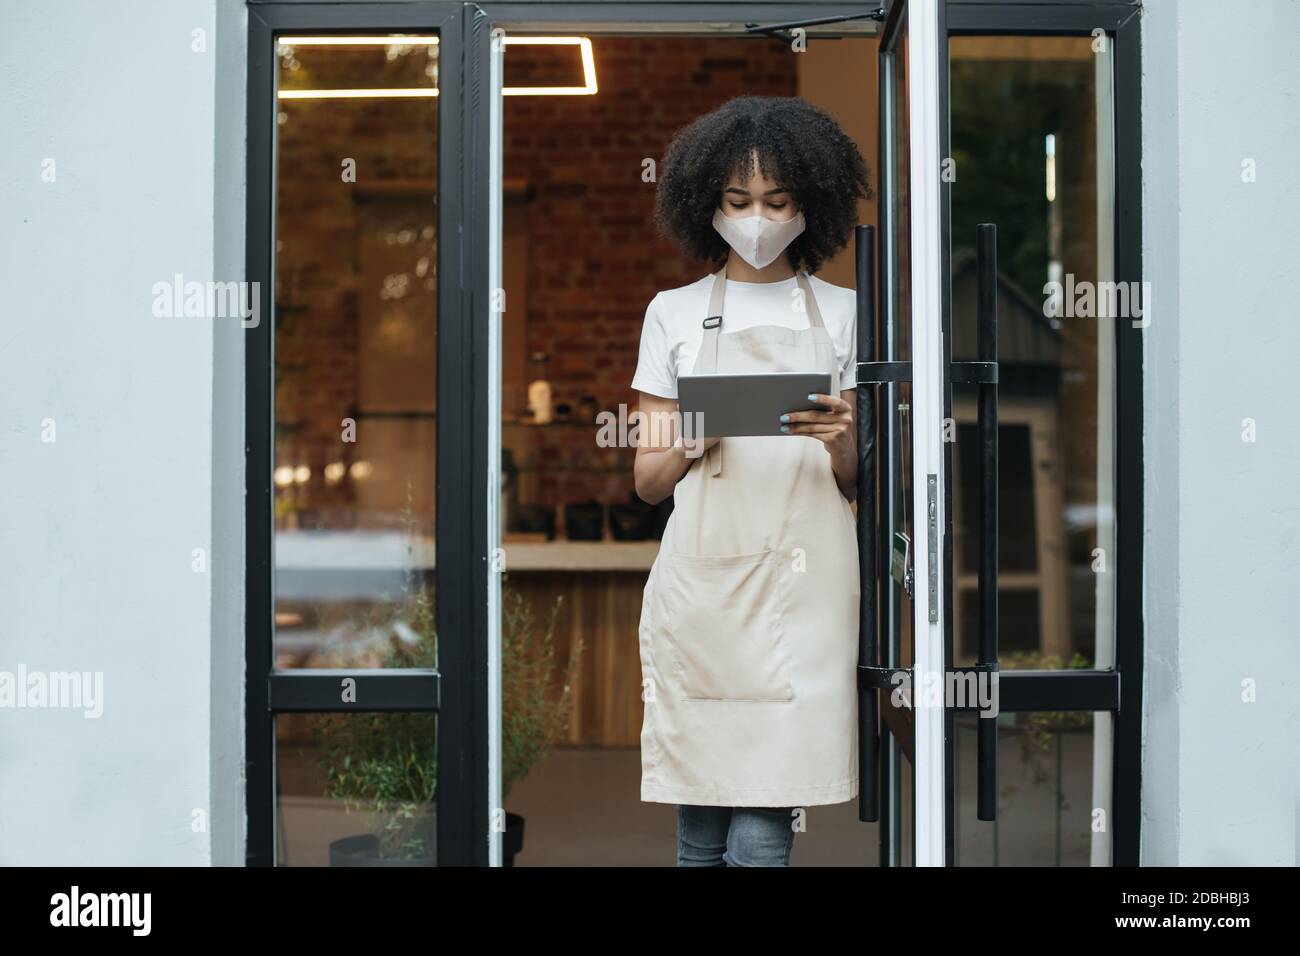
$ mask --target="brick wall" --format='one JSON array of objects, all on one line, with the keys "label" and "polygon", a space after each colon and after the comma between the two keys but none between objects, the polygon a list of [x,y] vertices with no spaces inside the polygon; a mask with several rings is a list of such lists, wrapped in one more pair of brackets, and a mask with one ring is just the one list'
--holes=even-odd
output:
[{"label": "brick wall", "polygon": [[[594,96],[505,97],[505,176],[527,182],[535,192],[528,211],[527,296],[527,351],[547,353],[546,375],[556,402],[569,402],[578,413],[583,396],[593,396],[597,408],[612,410],[636,397],[631,387],[645,307],[657,291],[691,282],[704,273],[705,264],[686,260],[671,243],[657,237],[652,221],[655,184],[641,181],[644,159],[660,160],[674,131],[738,94],[796,95],[796,62],[787,47],[771,40],[665,37],[593,38],[599,93]],[[632,489],[632,451],[596,448],[593,428],[534,429],[532,461],[546,469],[521,487],[525,502],[556,504],[590,498],[604,501],[625,500]],[[514,82],[508,65],[506,83]],[[507,50],[507,64],[517,48]]]},{"label": "brick wall", "polygon": [[[406,452],[412,438],[398,435],[392,421],[359,419],[354,443],[342,441],[342,421],[359,409],[432,411],[432,362],[436,284],[437,99],[367,98],[334,100],[282,100],[279,105],[276,210],[276,435],[277,466],[309,466],[312,476],[304,483],[277,489],[277,511],[305,526],[351,527],[398,523],[407,477],[422,486],[433,457],[434,426],[431,420],[406,427],[421,430],[414,443],[430,446],[421,469]],[[428,47],[415,47],[390,59],[382,48],[303,48],[280,60],[282,88],[381,88],[431,86]],[[326,465],[368,463],[375,471],[366,479],[326,480]],[[384,280],[404,276],[403,296],[385,298]],[[416,511],[430,517],[432,488],[414,496]],[[355,162],[355,180],[344,178],[344,160]],[[434,264],[419,276],[421,259]]]},{"label": "brick wall", "polygon": [[[411,444],[433,446],[433,425],[396,437],[392,425],[360,423],[357,443],[340,442],[340,421],[357,406],[425,409],[432,375],[407,388],[381,387],[384,373],[415,383],[407,340],[431,341],[436,272],[417,278],[416,262],[437,256],[429,235],[383,258],[383,236],[433,219],[437,101],[424,99],[290,100],[281,103],[277,207],[277,379],[278,464],[310,466],[310,480],[279,492],[280,505],[296,503],[302,525],[382,524],[401,496],[324,479],[327,463],[366,460],[376,467],[369,484],[398,484],[426,469],[411,459]],[[642,181],[643,160],[660,159],[675,130],[739,93],[794,95],[797,88],[795,57],[775,40],[666,37],[630,38],[594,37],[593,41],[599,90],[596,96],[511,96],[505,98],[505,178],[528,186],[526,351],[546,353],[554,400],[579,408],[586,395],[602,410],[633,402],[632,379],[645,306],[657,291],[697,279],[705,269],[656,236],[652,220],[655,183]],[[504,443],[520,445],[532,474],[521,482],[520,502],[558,505],[584,499],[625,500],[633,487],[631,450],[597,448],[592,427],[506,429]],[[425,86],[427,59],[420,49],[389,59],[374,51],[304,50],[285,86]],[[521,85],[532,68],[536,82],[570,84],[581,79],[574,48],[509,47],[506,85]],[[377,305],[386,276],[404,274],[412,283],[398,305]],[[357,160],[357,183],[343,182],[340,163],[345,157]],[[402,201],[409,202],[409,224],[400,216]]]}]

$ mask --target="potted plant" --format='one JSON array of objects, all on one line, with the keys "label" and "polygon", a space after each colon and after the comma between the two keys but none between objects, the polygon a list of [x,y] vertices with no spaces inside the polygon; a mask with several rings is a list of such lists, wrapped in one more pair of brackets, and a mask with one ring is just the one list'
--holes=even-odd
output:
[{"label": "potted plant", "polygon": [[[372,712],[320,714],[311,722],[327,782],[326,796],[343,801],[346,811],[365,810],[371,823],[368,832],[335,840],[330,845],[331,866],[424,866],[436,864],[437,714],[429,711],[385,713]],[[385,668],[435,668],[437,657],[434,603],[426,587],[420,585],[401,605],[380,663]]]},{"label": "potted plant", "polygon": [[[555,636],[556,622],[564,599],[558,594],[543,628],[539,630],[531,605],[519,591],[503,588],[502,608],[502,792],[504,801],[514,783],[524,778],[568,728],[572,712],[574,678],[584,645],[581,639],[574,640],[557,694],[555,690],[557,668]],[[506,829],[503,838],[503,866],[512,866],[515,854],[522,848],[524,817],[506,811],[505,816]]]},{"label": "potted plant", "polygon": [[[437,760],[436,714],[432,712],[336,713],[315,715],[312,728],[328,783],[326,795],[342,801],[347,811],[364,810],[369,817],[368,832],[333,841],[330,846],[331,865],[434,865],[436,861],[436,806]],[[557,692],[555,626],[564,599],[558,595],[543,628],[539,630],[531,605],[518,591],[502,588],[502,796],[542,758],[570,723],[573,679],[583,645],[577,641],[570,654]],[[438,665],[434,599],[423,581],[407,588],[388,623],[381,666],[388,668],[432,668]],[[522,846],[523,817],[506,812],[502,862],[509,867]]]}]

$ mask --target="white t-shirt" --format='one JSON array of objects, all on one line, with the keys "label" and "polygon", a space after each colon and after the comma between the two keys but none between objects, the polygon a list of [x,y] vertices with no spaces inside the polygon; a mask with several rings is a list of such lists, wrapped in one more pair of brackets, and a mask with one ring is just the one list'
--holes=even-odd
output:
[{"label": "white t-shirt", "polygon": [[[702,323],[707,314],[713,279],[712,272],[691,284],[657,293],[648,305],[642,331],[638,363],[631,388],[665,398],[677,399],[677,375],[690,374],[703,338]],[[796,308],[797,279],[793,276],[782,281],[757,283],[727,279],[721,329],[722,334],[760,325],[776,325],[796,329],[809,328],[809,314]],[[856,386],[856,292],[810,276],[809,281],[823,322],[833,342],[840,366],[839,381],[841,390]]]}]

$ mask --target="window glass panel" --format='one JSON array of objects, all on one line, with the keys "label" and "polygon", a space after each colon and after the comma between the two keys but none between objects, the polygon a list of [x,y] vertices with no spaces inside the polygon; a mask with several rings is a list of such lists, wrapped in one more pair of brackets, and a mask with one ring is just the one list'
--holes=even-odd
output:
[{"label": "window glass panel", "polygon": [[[1001,669],[1106,666],[1114,664],[1114,606],[1115,314],[1053,306],[1090,288],[1094,296],[1114,280],[1113,67],[1109,48],[1094,51],[1092,37],[962,36],[949,39],[951,151],[957,174],[951,186],[953,359],[976,359],[975,226],[986,221],[998,225],[997,281],[1000,441],[999,649]],[[1067,713],[1002,713],[998,718],[998,821],[976,821],[976,715],[957,714],[957,863],[965,865],[1106,865],[1111,861],[1109,771],[1111,756],[1111,714]],[[954,555],[959,558],[957,663],[973,661],[977,627],[977,477],[973,387],[954,390],[954,414],[959,417]]]},{"label": "window glass panel", "polygon": [[[1088,866],[1109,860],[1109,824],[1102,832],[1093,832],[1094,807],[1108,807],[1108,795],[1095,792],[1094,751],[1099,745],[1109,749],[1110,714],[1081,711],[1004,713],[994,718],[981,718],[967,711],[955,717],[957,744],[956,768],[957,864],[967,866]],[[993,719],[998,722],[997,770],[998,774],[997,822],[977,820],[977,720]]]},{"label": "window glass panel", "polygon": [[[999,472],[999,511],[998,560],[1000,572],[1036,572],[1038,565],[1035,517],[1035,489],[1030,430],[1028,426],[1001,424],[998,430]],[[959,484],[956,490],[961,499],[960,528],[953,528],[960,542],[960,572],[978,574],[980,545],[978,519],[980,464],[978,427],[974,424],[962,424],[957,427],[956,457]]]},{"label": "window glass panel", "polygon": [[342,866],[375,865],[379,857],[388,865],[431,865],[436,856],[437,714],[432,712],[380,713],[281,714],[276,717],[276,862],[282,866]]},{"label": "window glass panel", "polygon": [[[1016,589],[999,587],[999,658],[1020,654],[1037,654],[1041,645],[1040,608],[1040,596],[1038,590],[1033,588]],[[955,660],[958,666],[973,664],[978,656],[979,614],[978,589],[965,586],[958,593],[958,631],[961,636]]]},{"label": "window glass panel", "polygon": [[360,35],[281,37],[278,48],[279,111],[276,156],[275,358],[276,667],[383,666],[390,643],[408,626],[416,600],[432,600],[435,514],[438,44],[432,36]]},{"label": "window glass panel", "polygon": [[[1113,281],[1113,119],[1110,53],[1093,51],[1092,37],[965,36],[950,38],[951,137],[957,175],[952,184],[952,241],[953,353],[956,360],[975,360],[975,235],[978,222],[998,225],[998,339],[1000,428],[1000,574],[1032,574],[1040,597],[1039,652],[1069,658],[1076,653],[1104,668],[1114,661],[1114,316],[1052,308],[1049,282],[1075,291]],[[958,437],[960,519],[955,525],[954,551],[965,574],[978,571],[976,427],[961,424]],[[973,420],[974,388],[955,389],[953,407],[971,409],[965,421]],[[1018,419],[1028,427],[1005,428]]]}]

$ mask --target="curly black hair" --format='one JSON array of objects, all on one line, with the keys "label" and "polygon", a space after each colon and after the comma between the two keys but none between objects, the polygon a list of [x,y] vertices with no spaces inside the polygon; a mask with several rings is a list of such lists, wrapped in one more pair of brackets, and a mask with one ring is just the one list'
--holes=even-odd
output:
[{"label": "curly black hair", "polygon": [[725,184],[734,171],[746,180],[752,173],[755,154],[762,174],[789,190],[792,199],[805,216],[805,229],[787,248],[792,267],[812,273],[846,244],[857,221],[857,198],[871,198],[867,167],[855,143],[828,113],[798,97],[739,96],[677,131],[667,149],[656,191],[655,222],[661,234],[675,242],[686,256],[721,263],[730,248],[711,223]]}]

